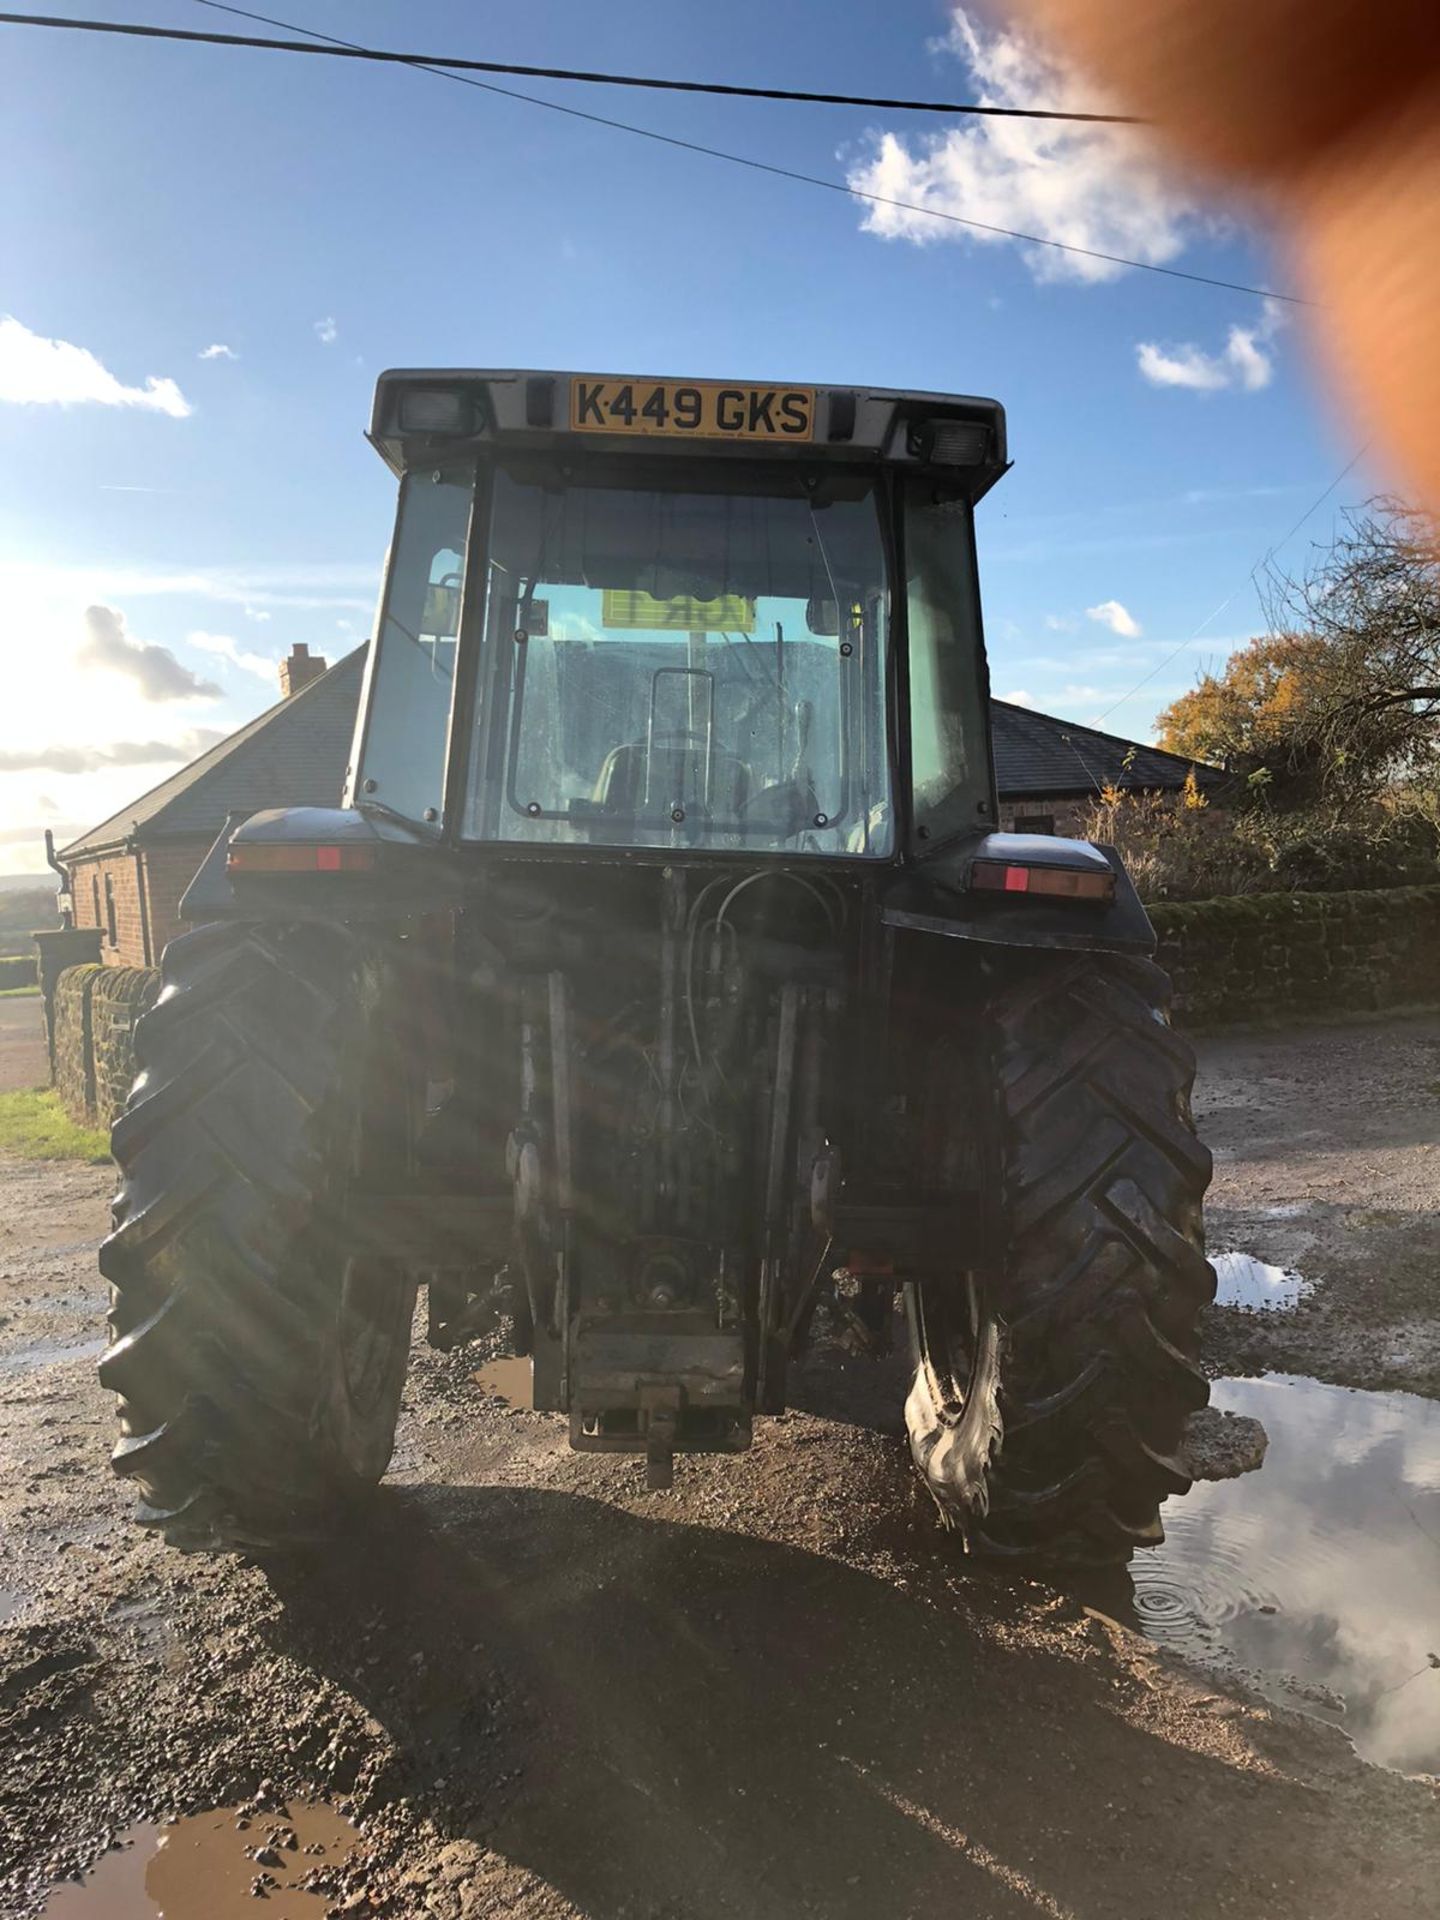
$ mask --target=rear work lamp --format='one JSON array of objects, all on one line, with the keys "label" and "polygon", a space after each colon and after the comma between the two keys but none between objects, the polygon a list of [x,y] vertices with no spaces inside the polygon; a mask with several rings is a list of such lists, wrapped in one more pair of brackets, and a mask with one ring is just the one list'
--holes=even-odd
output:
[{"label": "rear work lamp", "polygon": [[990,451],[990,427],[983,422],[938,418],[916,423],[909,432],[909,448],[912,453],[934,465],[970,467],[982,464]]},{"label": "rear work lamp", "polygon": [[971,867],[969,881],[971,890],[1056,898],[1109,902],[1115,897],[1115,874],[1111,871],[1089,871],[978,859]]},{"label": "rear work lamp", "polygon": [[372,871],[376,864],[376,850],[372,845],[300,844],[267,844],[257,843],[231,844],[227,854],[227,872],[231,874],[323,873]]},{"label": "rear work lamp", "polygon": [[398,425],[401,433],[462,434],[472,430],[473,408],[470,394],[462,388],[432,387],[403,388],[398,402]]}]

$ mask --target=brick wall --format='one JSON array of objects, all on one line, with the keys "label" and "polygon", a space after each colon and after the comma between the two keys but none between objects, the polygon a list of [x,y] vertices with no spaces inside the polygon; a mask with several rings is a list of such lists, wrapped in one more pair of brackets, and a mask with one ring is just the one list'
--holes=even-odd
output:
[{"label": "brick wall", "polygon": [[1440,1003],[1440,885],[1379,891],[1273,894],[1149,906],[1159,941],[1157,959],[1176,982],[1176,1019],[1187,1025],[1279,1020]]},{"label": "brick wall", "polygon": [[[1021,830],[1018,823],[1028,818],[1047,817],[1054,823],[1049,830],[1062,837],[1083,838],[1085,833],[1084,821],[1101,796],[1096,792],[1082,798],[1028,799],[1021,797],[1004,797],[999,802],[999,828],[1007,832]],[[1229,816],[1216,798],[1210,797],[1204,818],[1208,821],[1228,823]],[[1161,796],[1174,808],[1180,808],[1182,798],[1178,789]]]},{"label": "brick wall", "polygon": [[76,1121],[108,1127],[122,1110],[136,1074],[133,1035],[139,1018],[154,1002],[160,988],[160,973],[155,969],[89,964],[68,968],[57,980],[54,997],[55,1085],[63,1105]]},{"label": "brick wall", "polygon": [[1083,831],[1082,821],[1093,802],[1062,799],[1022,799],[1002,799],[999,804],[999,830],[1005,832],[1019,831],[1017,820],[1048,818],[1054,823],[1048,830],[1061,837],[1080,837]]},{"label": "brick wall", "polygon": [[153,964],[158,965],[165,946],[187,926],[178,916],[179,903],[213,844],[213,835],[158,843],[142,853],[150,916]]},{"label": "brick wall", "polygon": [[[159,843],[138,853],[121,851],[71,862],[76,927],[101,931],[101,959],[107,965],[124,967],[157,964],[165,946],[184,927],[177,914],[180,899],[210,848],[210,841],[203,836]],[[110,937],[110,909],[113,902],[115,938]],[[147,960],[146,915],[150,939]]]},{"label": "brick wall", "polygon": [[[90,860],[77,860],[71,864],[75,924],[80,928],[99,930],[101,938],[101,961],[108,966],[145,965],[145,946],[139,880],[134,855],[120,851]],[[110,928],[112,908],[115,932],[112,939]]]}]

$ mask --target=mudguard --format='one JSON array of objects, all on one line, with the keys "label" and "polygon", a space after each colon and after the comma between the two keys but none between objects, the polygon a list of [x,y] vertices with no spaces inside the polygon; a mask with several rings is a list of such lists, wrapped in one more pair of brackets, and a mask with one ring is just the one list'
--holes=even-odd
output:
[{"label": "mudguard", "polygon": [[[880,894],[881,919],[888,926],[995,945],[1149,955],[1156,946],[1155,932],[1115,849],[1053,836],[991,833],[956,843],[899,876]],[[1022,892],[972,891],[971,869],[977,861],[1088,871],[1109,867],[1115,877],[1114,898],[1107,902],[1049,898]]]},{"label": "mudguard", "polygon": [[[460,897],[459,876],[451,859],[430,835],[397,819],[352,809],[293,808],[231,815],[180,901],[179,916],[192,925],[237,918],[392,920],[410,913],[456,905]],[[228,865],[231,847],[366,848],[374,853],[374,865],[368,870],[233,874]]]}]

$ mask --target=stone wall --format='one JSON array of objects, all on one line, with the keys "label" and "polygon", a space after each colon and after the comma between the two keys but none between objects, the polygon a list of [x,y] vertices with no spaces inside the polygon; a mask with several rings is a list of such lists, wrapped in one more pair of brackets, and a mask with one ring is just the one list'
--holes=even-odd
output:
[{"label": "stone wall", "polygon": [[38,931],[33,936],[36,951],[38,980],[42,997],[52,1080],[57,1074],[55,1004],[58,981],[66,970],[100,960],[100,935],[89,929],[61,928]]},{"label": "stone wall", "polygon": [[1440,1003],[1440,885],[1378,891],[1266,894],[1196,902],[1152,905],[1147,909],[1160,941],[1156,958],[1174,979],[1176,1021],[1189,1026],[1251,1021],[1293,1020]]},{"label": "stone wall", "polygon": [[81,1124],[94,1119],[95,1103],[95,1070],[92,1022],[92,994],[95,981],[107,972],[98,962],[69,967],[56,980],[53,995],[53,1052],[55,1088],[66,1111]]},{"label": "stone wall", "polygon": [[140,1018],[154,1003],[161,987],[159,969],[110,967],[92,987],[92,1024],[96,1123],[108,1127],[123,1109],[137,1073],[133,1032]]},{"label": "stone wall", "polygon": [[63,1105],[77,1122],[108,1127],[122,1110],[135,1077],[134,1030],[139,1018],[152,1006],[161,986],[159,970],[90,964],[68,968],[56,982],[53,1001],[54,1066],[55,1084]]},{"label": "stone wall", "polygon": [[[1155,904],[1148,909],[1159,940],[1157,958],[1175,980],[1175,1018],[1186,1026],[1281,1020],[1440,1004],[1440,885],[1380,891],[1256,895],[1191,903]],[[90,964],[66,967],[47,991],[56,1087],[67,1110],[78,1120],[107,1127],[122,1110],[136,1072],[133,1039],[135,1025],[160,992],[159,969]]]}]

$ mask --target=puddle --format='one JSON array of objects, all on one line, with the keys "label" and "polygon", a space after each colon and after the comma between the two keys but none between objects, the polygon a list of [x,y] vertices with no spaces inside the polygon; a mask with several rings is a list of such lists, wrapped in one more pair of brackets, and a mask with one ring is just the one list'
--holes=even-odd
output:
[{"label": "puddle", "polygon": [[533,1409],[533,1361],[527,1356],[501,1358],[486,1364],[472,1374],[472,1379],[488,1396],[502,1400],[510,1407],[529,1411]]},{"label": "puddle", "polygon": [[10,1621],[30,1602],[31,1596],[19,1589],[0,1588],[0,1625]]},{"label": "puddle", "polygon": [[[57,1887],[43,1911],[42,1920],[180,1920],[251,1920],[262,1911],[267,1920],[318,1920],[334,1902],[334,1895],[311,1892],[295,1884],[315,1868],[341,1862],[359,1838],[353,1826],[330,1806],[295,1803],[288,1811],[253,1815],[243,1829],[237,1808],[216,1809],[184,1819],[171,1826],[137,1826],[121,1836],[121,1850],[107,1853],[82,1883]],[[252,1888],[261,1874],[274,1880],[258,1895]],[[268,1851],[263,1863],[245,1848]]]},{"label": "puddle", "polygon": [[84,1342],[70,1343],[55,1341],[36,1342],[0,1356],[0,1374],[31,1372],[53,1365],[83,1359],[97,1358],[105,1349],[106,1339],[102,1336]]},{"label": "puddle", "polygon": [[1228,1251],[1210,1256],[1217,1279],[1216,1304],[1253,1310],[1274,1310],[1294,1307],[1311,1289],[1311,1284],[1295,1270],[1267,1264],[1244,1252]]},{"label": "puddle", "polygon": [[1402,1771],[1440,1773],[1440,1402],[1402,1393],[1367,1393],[1286,1376],[1214,1382],[1215,1403],[1262,1420],[1271,1442],[1262,1469],[1239,1480],[1196,1484],[1186,1497],[1166,1502],[1164,1546],[1137,1556],[1129,1571],[1134,1590],[1119,1608],[1096,1592],[1082,1595],[1172,1649],[1238,1670],[1269,1698],[1343,1726],[1365,1758]]}]

